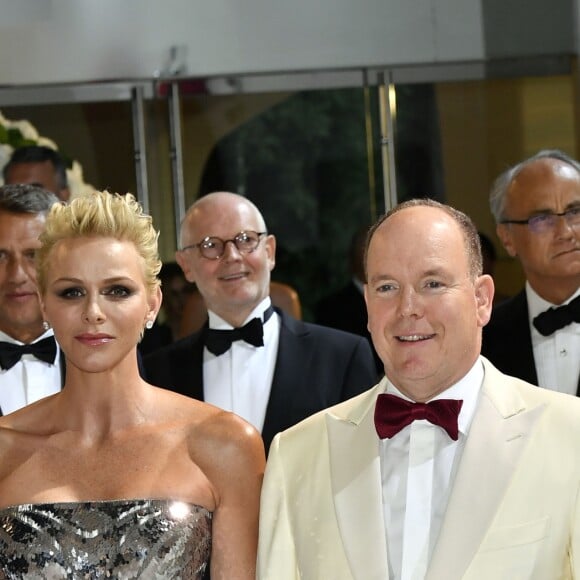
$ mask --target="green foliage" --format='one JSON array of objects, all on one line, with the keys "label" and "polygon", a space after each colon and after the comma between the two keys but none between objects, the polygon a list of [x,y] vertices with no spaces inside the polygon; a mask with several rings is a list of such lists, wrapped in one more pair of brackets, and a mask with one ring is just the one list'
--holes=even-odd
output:
[{"label": "green foliage", "polygon": [[24,146],[33,145],[37,144],[33,140],[25,138],[22,134],[20,130],[16,128],[7,128],[0,124],[0,144],[6,144],[10,146],[15,149]]},{"label": "green foliage", "polygon": [[[27,146],[37,145],[38,143],[34,139],[25,138],[20,129],[13,127],[8,128],[0,124],[0,144],[8,145],[14,149],[16,149]],[[59,150],[59,153],[68,169],[72,168],[74,160]]]},{"label": "green foliage", "polygon": [[223,182],[214,179],[215,189],[222,187],[245,193],[263,212],[270,232],[277,236],[277,265],[272,278],[292,284],[300,294],[306,318],[310,318],[314,304],[321,298],[347,282],[350,276],[347,266],[347,250],[353,233],[362,225],[372,222],[366,145],[364,100],[361,88],[297,93],[244,125],[224,139],[218,146]]},{"label": "green foliage", "polygon": [[[373,159],[368,160],[364,92],[362,88],[335,90],[322,90],[297,93],[257,116],[222,140],[212,155],[202,182],[201,193],[222,189],[245,193],[263,212],[270,231],[278,240],[276,267],[272,278],[292,284],[300,293],[305,319],[311,318],[313,307],[319,299],[344,285],[350,277],[347,262],[347,251],[353,234],[362,226],[372,224],[384,210],[378,113],[377,90],[371,90],[369,107],[372,120]],[[434,85],[398,85],[395,142],[398,200],[427,196],[444,200],[440,139]],[[370,160],[374,168],[374,182],[370,186],[371,181]]]}]

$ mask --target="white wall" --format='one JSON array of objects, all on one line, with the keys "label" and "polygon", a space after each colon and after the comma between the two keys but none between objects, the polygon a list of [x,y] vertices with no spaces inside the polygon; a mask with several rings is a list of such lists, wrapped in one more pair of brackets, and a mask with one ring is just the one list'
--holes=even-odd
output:
[{"label": "white wall", "polygon": [[185,65],[184,76],[198,76],[407,64],[425,64],[452,61],[478,61],[484,58],[484,42],[480,0],[92,0],[0,0],[0,85],[12,85],[150,78],[167,70],[171,45],[179,46]]}]

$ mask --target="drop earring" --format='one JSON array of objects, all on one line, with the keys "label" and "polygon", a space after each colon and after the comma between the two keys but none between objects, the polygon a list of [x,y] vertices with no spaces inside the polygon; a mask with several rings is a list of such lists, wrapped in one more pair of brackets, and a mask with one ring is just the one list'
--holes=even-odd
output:
[{"label": "drop earring", "polygon": [[147,320],[145,324],[145,326],[147,329],[151,329],[153,327],[154,321],[152,320]]},{"label": "drop earring", "polygon": [[50,323],[46,321],[43,321],[42,326],[45,331],[49,330],[51,327]]}]

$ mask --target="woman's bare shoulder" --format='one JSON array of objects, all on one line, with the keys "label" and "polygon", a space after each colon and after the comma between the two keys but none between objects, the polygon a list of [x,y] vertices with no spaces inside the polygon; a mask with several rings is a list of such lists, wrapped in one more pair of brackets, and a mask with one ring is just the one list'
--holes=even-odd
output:
[{"label": "woman's bare shoulder", "polygon": [[265,453],[261,435],[253,426],[239,416],[207,403],[173,393],[161,393],[158,404],[167,406],[163,412],[169,425],[177,421],[183,432],[191,461],[197,465],[216,488],[217,496],[221,495],[227,482],[237,480],[239,484],[245,480],[256,481],[262,477],[265,464]]},{"label": "woman's bare shoulder", "polygon": [[263,452],[263,445],[260,433],[249,423],[234,413],[229,412],[208,403],[162,389],[155,390],[155,404],[168,418],[179,421],[185,426],[192,444],[196,447],[207,447],[215,450],[216,446],[222,452],[227,449],[232,448],[239,452],[247,448],[251,453],[256,447]]},{"label": "woman's bare shoulder", "polygon": [[51,410],[53,401],[56,395],[52,395],[36,402],[28,405],[10,414],[0,417],[0,437],[14,437],[30,435],[44,435],[51,427],[52,422],[50,419],[52,416]]},{"label": "woman's bare shoulder", "polygon": [[0,480],[12,472],[27,458],[33,455],[38,449],[50,429],[48,425],[50,417],[46,414],[45,405],[32,404],[6,416],[0,417]]}]

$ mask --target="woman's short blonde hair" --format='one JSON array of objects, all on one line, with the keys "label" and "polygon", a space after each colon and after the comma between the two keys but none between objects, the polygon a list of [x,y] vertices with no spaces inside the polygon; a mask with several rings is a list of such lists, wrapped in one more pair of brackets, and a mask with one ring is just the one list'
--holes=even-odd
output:
[{"label": "woman's short blonde hair", "polygon": [[141,206],[132,194],[121,195],[104,191],[95,191],[90,194],[76,198],[69,204],[54,204],[47,216],[45,229],[40,238],[41,246],[36,255],[37,282],[41,294],[45,293],[49,258],[51,251],[57,242],[66,239],[86,237],[106,237],[132,242],[143,259],[145,283],[151,294],[160,287],[158,276],[161,266],[157,246],[158,233],[153,227],[151,217],[144,213]]}]

